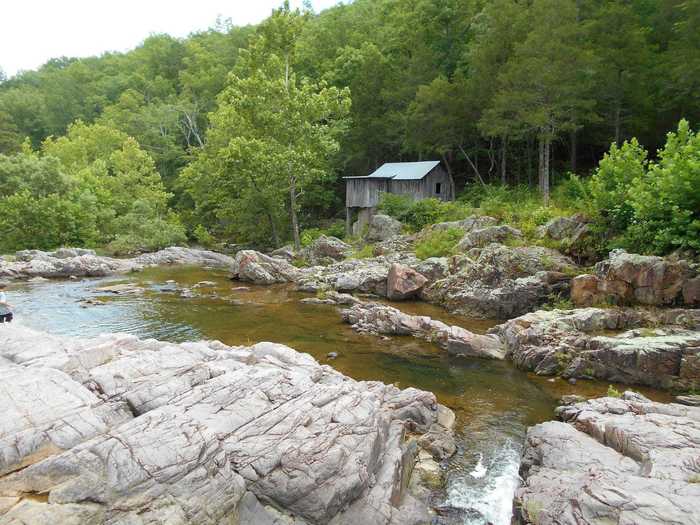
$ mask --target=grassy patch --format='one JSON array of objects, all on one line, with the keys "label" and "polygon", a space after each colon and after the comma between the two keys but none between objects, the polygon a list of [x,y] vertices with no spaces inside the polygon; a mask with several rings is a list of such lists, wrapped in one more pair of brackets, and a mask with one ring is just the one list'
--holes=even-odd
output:
[{"label": "grassy patch", "polygon": [[415,249],[416,257],[423,260],[432,257],[442,257],[452,255],[456,244],[461,240],[464,235],[464,231],[458,228],[450,228],[450,229],[431,232],[424,236],[420,241],[416,243]]}]

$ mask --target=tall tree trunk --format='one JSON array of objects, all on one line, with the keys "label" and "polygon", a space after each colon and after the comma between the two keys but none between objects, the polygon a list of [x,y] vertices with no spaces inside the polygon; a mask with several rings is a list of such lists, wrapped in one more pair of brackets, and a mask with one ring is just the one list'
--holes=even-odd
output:
[{"label": "tall tree trunk", "polygon": [[272,214],[268,212],[267,215],[269,221],[272,234],[273,238],[274,247],[276,248],[280,246],[280,240],[276,225],[274,220]]},{"label": "tall tree trunk", "polygon": [[543,197],[544,205],[547,206],[549,205],[550,190],[550,168],[551,146],[551,140],[548,136],[545,140],[544,151],[544,162],[543,185]]},{"label": "tall tree trunk", "polygon": [[577,168],[577,134],[576,130],[572,130],[570,137],[570,166],[571,172],[575,173]]},{"label": "tall tree trunk", "polygon": [[458,147],[472,168],[477,178],[484,187],[486,185],[479,171],[478,166],[478,153],[475,154],[475,162],[473,162],[469,156],[461,146]]},{"label": "tall tree trunk", "polygon": [[526,144],[527,168],[527,173],[528,187],[531,188],[532,186],[532,138],[528,136]]},{"label": "tall tree trunk", "polygon": [[507,137],[502,137],[501,142],[501,157],[500,161],[501,181],[502,184],[505,185],[507,184],[506,164],[507,160],[507,149],[508,141]]},{"label": "tall tree trunk", "polygon": [[442,158],[447,170],[448,176],[450,183],[450,187],[448,195],[448,199],[451,200],[455,198],[456,189],[454,180],[451,166],[448,160],[447,155],[443,153]]},{"label": "tall tree trunk", "polygon": [[618,147],[620,146],[621,130],[621,104],[618,102],[615,109],[614,122],[615,143]]},{"label": "tall tree trunk", "polygon": [[544,138],[539,136],[538,151],[539,156],[538,163],[538,188],[541,194],[545,193],[544,192]]},{"label": "tall tree trunk", "polygon": [[296,177],[292,176],[290,179],[290,214],[295,250],[298,251],[301,249],[301,245],[299,227],[297,214],[296,207],[296,201],[297,197],[296,192]]}]

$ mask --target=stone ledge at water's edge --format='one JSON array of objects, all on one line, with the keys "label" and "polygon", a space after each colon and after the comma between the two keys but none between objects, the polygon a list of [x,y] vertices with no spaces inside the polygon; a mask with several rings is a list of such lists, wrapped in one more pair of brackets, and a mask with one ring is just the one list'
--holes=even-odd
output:
[{"label": "stone ledge at water's edge", "polygon": [[96,255],[93,250],[74,248],[62,248],[53,252],[45,252],[37,250],[27,250],[16,253],[13,262],[0,258],[0,278],[38,278],[99,277],[141,270],[146,267],[161,265],[180,265],[232,269],[235,261],[230,256],[212,251],[185,247],[170,247],[156,252],[143,254],[133,258],[123,259]]},{"label": "stone ledge at water's edge", "polygon": [[700,309],[584,308],[568,310],[536,311],[506,322],[491,329],[488,333],[499,336],[505,347],[509,358],[520,368],[533,371],[541,375],[559,375],[569,378],[585,378],[679,390],[691,390],[700,388]]},{"label": "stone ledge at water's edge", "polygon": [[700,519],[700,408],[653,402],[634,392],[625,392],[621,398],[606,397],[560,407],[556,411],[562,422],[552,421],[531,427],[528,431],[520,469],[523,485],[517,490],[514,500],[514,522],[521,524],[551,525],[626,524],[645,525],[660,524],[697,525]]},{"label": "stone ledge at water's edge", "polygon": [[0,326],[0,523],[163,524],[362,524],[373,525],[430,523],[433,514],[408,488],[419,446],[438,459],[455,451],[449,445],[454,417],[431,393],[411,388],[402,390],[379,382],[358,382],[305,355],[280,344],[260,343],[250,347],[232,347],[209,341],[176,344],[118,334],[85,339],[52,336],[15,325]]}]

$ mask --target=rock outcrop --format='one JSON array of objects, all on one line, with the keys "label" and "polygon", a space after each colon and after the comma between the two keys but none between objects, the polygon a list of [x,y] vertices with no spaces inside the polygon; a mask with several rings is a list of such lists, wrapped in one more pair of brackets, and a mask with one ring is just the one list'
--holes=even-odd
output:
[{"label": "rock outcrop", "polygon": [[403,227],[402,223],[388,215],[378,214],[373,216],[370,220],[366,237],[367,241],[372,242],[386,241],[392,238],[400,235]]},{"label": "rock outcrop", "polygon": [[603,523],[622,524],[699,524],[698,503],[700,498],[700,408],[652,402],[638,394],[627,392],[620,398],[602,398],[561,407],[556,411],[563,422],[552,421],[529,428],[520,470],[524,485],[517,490],[514,501],[514,521],[521,524],[556,525],[574,525]]},{"label": "rock outcrop", "polygon": [[608,259],[595,265],[595,274],[580,275],[572,280],[571,299],[578,306],[587,306],[605,303],[628,305],[632,304],[653,305],[685,304],[690,305],[700,304],[700,296],[698,292],[699,278],[685,260],[676,261],[656,256],[647,256],[627,253],[623,250],[613,250]]},{"label": "rock outcrop", "polygon": [[456,257],[453,263],[453,270],[448,276],[425,287],[421,294],[422,299],[444,306],[450,311],[474,318],[508,319],[533,310],[557,295],[568,293],[570,278],[566,275],[575,269],[573,261],[553,250],[541,247],[510,247],[493,243],[482,249],[473,249],[465,256]]},{"label": "rock outcrop", "polygon": [[232,269],[232,277],[233,279],[267,285],[278,283],[285,283],[294,281],[301,275],[299,269],[294,266],[287,260],[282,258],[272,257],[253,250],[242,250],[236,254],[235,260]]},{"label": "rock outcrop", "polygon": [[622,383],[639,384],[663,388],[691,389],[700,387],[700,310],[662,309],[657,310],[585,308],[565,311],[560,310],[532,312],[492,328],[489,333],[499,336],[503,341],[509,356],[518,367],[544,375],[558,374],[564,377],[593,378]]},{"label": "rock outcrop", "polygon": [[455,251],[461,253],[466,252],[474,248],[480,248],[492,243],[502,243],[509,239],[513,239],[522,238],[522,232],[519,230],[507,225],[500,225],[498,226],[490,226],[483,228],[475,229],[466,234],[455,247]]},{"label": "rock outcrop", "polygon": [[262,343],[249,347],[229,347],[217,342],[172,344],[125,335],[108,335],[88,340],[49,336],[15,325],[0,327],[0,379],[3,391],[0,405],[0,523],[274,524],[417,524],[431,521],[426,507],[405,490],[417,450],[404,440],[405,429],[419,433],[432,432],[442,413],[433,394],[409,388],[404,390],[377,382],[357,382],[283,345]]},{"label": "rock outcrop", "polygon": [[354,330],[363,333],[391,335],[408,335],[429,341],[448,351],[452,355],[501,359],[505,358],[505,349],[497,335],[487,335],[475,334],[463,328],[456,326],[451,326],[426,316],[417,316],[406,314],[395,308],[387,305],[376,303],[361,303],[341,312],[343,320],[351,325]]},{"label": "rock outcrop", "polygon": [[427,278],[411,268],[398,263],[395,263],[391,265],[387,278],[387,298],[391,300],[403,300],[417,296],[428,281]]},{"label": "rock outcrop", "polygon": [[350,255],[352,251],[352,247],[336,237],[322,235],[301,251],[300,256],[313,265],[327,265],[344,259]]},{"label": "rock outcrop", "polygon": [[0,259],[0,277],[11,278],[36,278],[99,277],[142,270],[144,267],[160,265],[187,265],[230,269],[234,264],[234,259],[226,255],[207,250],[179,247],[172,247],[152,253],[145,254],[129,259],[121,259],[96,255],[94,251],[74,248],[63,248],[50,253],[36,250],[18,251],[13,262]]}]

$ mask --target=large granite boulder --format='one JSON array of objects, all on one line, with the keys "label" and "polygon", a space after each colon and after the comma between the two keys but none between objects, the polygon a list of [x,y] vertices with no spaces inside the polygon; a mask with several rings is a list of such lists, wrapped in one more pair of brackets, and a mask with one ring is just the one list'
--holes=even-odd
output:
[{"label": "large granite boulder", "polygon": [[300,255],[312,265],[327,265],[344,259],[352,253],[352,247],[336,237],[322,235],[301,251]]},{"label": "large granite boulder", "polygon": [[539,311],[518,317],[491,329],[490,333],[499,336],[504,343],[509,356],[518,367],[544,375],[558,374],[564,377],[594,378],[623,383],[640,384],[662,388],[694,389],[700,387],[700,310],[661,310],[584,308],[586,309]]},{"label": "large granite boulder", "polygon": [[408,267],[395,262],[390,268],[387,279],[387,297],[391,300],[403,300],[417,296],[428,280],[422,275],[416,271]]},{"label": "large granite boulder", "polygon": [[700,304],[700,298],[697,291],[698,283],[696,273],[685,260],[673,260],[655,256],[647,256],[627,253],[623,250],[613,250],[608,259],[597,264],[593,275],[579,276],[572,281],[571,298],[577,306],[588,306],[599,303],[661,305],[684,303],[689,305]]},{"label": "large granite boulder", "polygon": [[225,254],[209,250],[181,247],[171,247],[151,253],[148,253],[137,256],[134,260],[137,264],[145,266],[175,265],[186,266],[195,266],[228,269],[233,268],[235,263],[234,258]]},{"label": "large granite boulder", "polygon": [[433,233],[438,231],[442,231],[454,229],[458,229],[463,230],[466,234],[475,230],[497,225],[498,221],[495,218],[487,216],[480,216],[474,215],[462,220],[438,223],[427,226],[417,234],[417,238],[420,239]]},{"label": "large granite boulder", "polygon": [[272,257],[253,250],[242,250],[236,254],[235,260],[232,269],[232,278],[239,280],[268,285],[278,283],[285,283],[294,281],[300,274],[299,269],[292,265],[287,259]]},{"label": "large granite boulder", "polygon": [[572,260],[553,250],[541,247],[510,247],[493,243],[482,249],[472,249],[467,255],[454,258],[452,271],[445,278],[429,284],[420,294],[423,299],[444,306],[449,310],[469,317],[507,319],[532,311],[555,296],[567,294],[570,280],[568,276],[576,267]]},{"label": "large granite boulder", "polygon": [[459,253],[467,252],[473,248],[480,248],[492,243],[502,243],[507,240],[512,239],[517,239],[522,238],[522,232],[519,230],[507,225],[501,225],[497,226],[490,226],[483,228],[475,229],[466,234],[455,247],[455,251]]},{"label": "large granite boulder", "polygon": [[401,234],[402,228],[403,226],[401,222],[387,215],[379,214],[373,216],[370,220],[366,239],[370,242],[386,241]]},{"label": "large granite boulder", "polygon": [[322,290],[331,289],[343,292],[352,292],[371,293],[386,297],[387,289],[387,280],[390,267],[396,258],[381,256],[367,259],[349,259],[324,267],[305,268],[301,270],[300,276],[296,279],[298,288],[302,291],[315,292]]},{"label": "large granite boulder", "polygon": [[558,408],[557,413],[564,422],[553,421],[537,425],[529,429],[520,469],[524,484],[517,490],[514,500],[514,523],[572,525],[607,523],[618,524],[699,524],[700,520],[697,510],[700,497],[700,408],[652,402],[638,394],[627,392],[620,398],[607,397]]},{"label": "large granite boulder", "polygon": [[409,335],[429,341],[448,351],[449,354],[467,357],[479,357],[495,359],[504,359],[506,350],[497,335],[487,335],[475,334],[458,326],[450,326],[442,322],[426,316],[417,316],[404,313],[394,307],[377,303],[359,303],[341,312],[343,320],[351,325],[353,329],[361,333],[392,335]]},{"label": "large granite boulder", "polygon": [[55,337],[14,325],[1,325],[0,376],[5,394],[0,399],[0,523],[271,524],[371,523],[381,525],[426,523],[431,519],[426,507],[405,491],[417,451],[404,438],[406,429],[419,434],[433,431],[442,411],[431,393],[372,382],[357,382],[283,345],[262,343],[249,347],[229,347],[218,342],[168,343],[122,335],[107,335],[92,339]]}]

